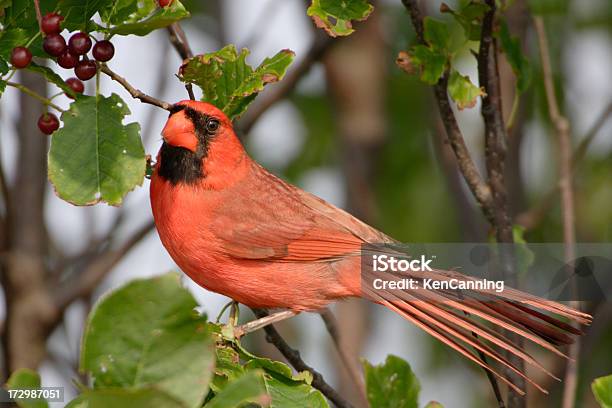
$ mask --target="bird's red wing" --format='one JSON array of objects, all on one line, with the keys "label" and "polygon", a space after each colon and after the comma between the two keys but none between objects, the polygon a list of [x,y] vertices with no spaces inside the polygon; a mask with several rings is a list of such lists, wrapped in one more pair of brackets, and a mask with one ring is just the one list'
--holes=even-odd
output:
[{"label": "bird's red wing", "polygon": [[[247,188],[242,187],[229,189],[225,205],[214,214],[211,228],[226,253],[233,257],[243,259],[266,259],[284,262],[299,262],[328,261],[358,255],[362,245],[367,242],[390,239],[347,213],[316,197],[284,182],[259,167],[257,176],[244,182],[252,184]],[[243,191],[258,191],[263,188],[266,194],[246,195]]]}]

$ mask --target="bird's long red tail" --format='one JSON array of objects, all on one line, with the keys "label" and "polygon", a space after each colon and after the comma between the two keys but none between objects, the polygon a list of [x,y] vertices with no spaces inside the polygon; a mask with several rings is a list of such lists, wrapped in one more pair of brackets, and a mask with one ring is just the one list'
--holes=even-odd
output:
[{"label": "bird's long red tail", "polygon": [[[520,376],[544,393],[548,392],[528,377],[502,353],[504,351],[541,370],[553,378],[558,379],[500,330],[496,331],[484,325],[483,321],[528,340],[560,356],[569,358],[555,347],[572,343],[574,335],[579,335],[583,332],[560,318],[583,325],[591,323],[591,316],[553,301],[546,300],[511,288],[506,288],[501,292],[485,289],[476,289],[468,291],[414,289],[410,290],[385,290],[375,289],[371,283],[373,279],[363,279],[363,294],[375,301],[389,308],[477,364],[488,370],[520,394],[525,393],[487,362],[479,358],[478,354],[486,356]],[[452,271],[435,270],[427,273],[427,277],[440,281],[454,279],[461,281],[478,280]],[[376,272],[376,276],[391,280],[398,277],[390,273]],[[424,278],[415,275],[410,277],[418,280]],[[550,312],[557,317],[546,314],[540,311]],[[473,353],[468,347],[475,349],[479,354]]]}]

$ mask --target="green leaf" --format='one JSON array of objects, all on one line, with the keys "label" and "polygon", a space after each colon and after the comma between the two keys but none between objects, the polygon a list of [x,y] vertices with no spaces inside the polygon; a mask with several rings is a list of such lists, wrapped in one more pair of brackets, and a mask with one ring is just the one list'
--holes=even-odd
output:
[{"label": "green leaf", "polygon": [[368,362],[363,359],[363,365],[365,373],[367,395],[369,402],[372,407],[383,408],[418,408],[418,397],[420,390],[420,385],[418,380],[412,371],[409,364],[401,358],[389,354],[384,364],[373,366]]},{"label": "green leaf", "polygon": [[7,85],[7,83],[6,81],[0,80],[0,97],[2,96],[3,92],[4,92]]},{"label": "green leaf", "polygon": [[[7,383],[7,389],[40,389],[41,385],[40,377],[38,373],[29,369],[19,369],[11,375]],[[38,399],[16,399],[15,401],[20,408],[48,408],[48,403],[43,397]]]},{"label": "green leaf", "polygon": [[517,78],[516,88],[521,93],[525,92],[529,87],[532,77],[532,70],[529,62],[522,52],[519,38],[511,36],[506,22],[502,21],[499,35],[501,46],[512,69]]},{"label": "green leaf", "polygon": [[264,358],[254,358],[246,363],[244,368],[248,370],[259,369],[264,369],[264,380],[267,391],[271,398],[271,402],[270,407],[275,408],[293,407],[316,408],[329,408],[327,401],[321,393],[310,385],[312,378],[301,373],[295,377],[290,367],[283,363]]},{"label": "green leaf", "polygon": [[447,61],[447,57],[428,47],[422,45],[413,46],[411,55],[413,63],[419,65],[421,69],[420,79],[424,82],[431,85],[436,84],[445,71]]},{"label": "green leaf", "polygon": [[0,57],[0,75],[6,74],[10,69],[8,63],[4,58]]},{"label": "green leaf", "polygon": [[106,408],[110,407],[117,408],[188,408],[185,404],[166,393],[158,389],[152,388],[128,389],[122,388],[106,388],[108,389],[87,390],[80,395],[66,406],[66,408]]},{"label": "green leaf", "polygon": [[607,376],[601,377],[594,380],[591,386],[593,394],[594,394],[596,399],[602,408],[612,408],[612,374]]},{"label": "green leaf", "polygon": [[193,309],[198,305],[190,292],[181,287],[178,274],[172,273],[155,278],[134,281],[103,298],[90,315],[85,330],[81,355],[81,370],[89,373],[93,379],[94,388],[99,389],[117,387],[142,388],[153,387],[164,392],[187,407],[199,407],[207,393],[214,366],[213,344],[206,326],[206,318],[198,315]]},{"label": "green leaf", "polygon": [[535,260],[535,255],[532,250],[528,246],[528,244],[524,237],[525,231],[525,227],[518,225],[513,225],[513,239],[517,249],[516,253],[517,257],[517,264],[519,273],[526,273]]},{"label": "green leaf", "polygon": [[0,56],[7,61],[10,59],[10,56],[13,49],[18,46],[25,46],[29,38],[26,30],[19,28],[13,28],[1,31],[0,32]]},{"label": "green leaf", "polygon": [[463,76],[457,71],[453,69],[450,76],[448,86],[448,91],[451,97],[456,103],[459,110],[463,110],[465,108],[471,108],[475,106],[478,97],[485,94],[483,90],[472,83],[468,76]]},{"label": "green leaf", "polygon": [[108,25],[116,25],[127,22],[133,22],[141,20],[151,14],[157,7],[157,0],[113,0],[111,4],[99,11],[100,12],[101,20]]},{"label": "green leaf", "polygon": [[113,0],[60,0],[58,4],[59,13],[64,16],[63,27],[71,31],[77,30],[90,31],[90,20],[97,12],[113,3]]},{"label": "green leaf", "polygon": [[25,68],[30,71],[38,73],[44,76],[47,81],[52,83],[59,87],[62,91],[76,99],[77,95],[71,87],[66,84],[64,80],[58,75],[52,69],[48,67],[39,65],[33,62]]},{"label": "green leaf", "polygon": [[248,403],[256,403],[263,406],[268,406],[269,398],[267,394],[262,372],[258,370],[252,370],[237,379],[231,382],[219,393],[205,405],[205,408],[231,408],[238,407]]},{"label": "green leaf", "polygon": [[466,38],[472,41],[479,41],[484,14],[489,10],[489,6],[481,2],[475,1],[469,1],[460,8],[458,12],[451,9],[448,10],[464,30]]},{"label": "green leaf", "polygon": [[[188,17],[191,15],[185,8],[180,1],[174,0],[169,6],[161,8],[157,8],[151,15],[141,20],[137,20],[118,25],[109,30],[110,34],[123,35],[128,35],[132,34],[142,36],[149,34],[150,32],[159,28],[167,27],[173,23]],[[139,18],[144,17],[137,13],[134,17]]]},{"label": "green leaf", "polygon": [[214,377],[210,385],[211,389],[216,393],[220,392],[227,384],[235,380],[244,374],[244,370],[240,363],[240,355],[232,348],[221,345],[217,345],[216,350],[216,360]]},{"label": "green leaf", "polygon": [[373,10],[373,6],[365,0],[313,0],[307,11],[307,15],[312,18],[316,26],[325,30],[329,36],[333,37],[340,36],[347,36],[354,32],[352,25],[352,20],[361,21],[367,19]]},{"label": "green leaf", "polygon": [[245,62],[249,51],[243,48],[239,55],[234,45],[229,45],[218,51],[197,56],[189,60],[181,67],[180,74],[181,80],[188,83],[192,83],[200,87],[203,92],[202,100],[213,104],[223,111],[231,120],[240,116],[266,84],[276,82],[282,79],[295,54],[289,50],[282,50],[272,57],[264,60],[255,70]]},{"label": "green leaf", "polygon": [[143,182],[146,164],[143,146],[139,134],[140,128],[138,123],[122,124],[124,117],[130,113],[126,103],[114,93],[110,97],[81,96],[71,104],[70,110],[61,115],[64,126],[53,134],[49,155],[49,177],[59,197],[76,205],[89,205],[104,201],[112,205],[120,204],[124,195]]},{"label": "green leaf", "polygon": [[426,42],[430,45],[433,50],[446,51],[448,50],[451,42],[451,38],[448,27],[446,23],[429,17],[424,17],[424,35]]}]

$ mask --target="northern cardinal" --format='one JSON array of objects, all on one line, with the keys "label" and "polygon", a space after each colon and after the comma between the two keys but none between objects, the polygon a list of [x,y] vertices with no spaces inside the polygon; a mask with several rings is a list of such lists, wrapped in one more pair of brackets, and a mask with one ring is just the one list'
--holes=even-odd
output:
[{"label": "northern cardinal", "polygon": [[[183,101],[174,105],[162,133],[164,142],[157,156],[157,164],[151,179],[150,194],[153,214],[161,241],[179,267],[199,285],[253,308],[285,308],[297,311],[316,311],[335,301],[350,297],[366,297],[391,309],[471,360],[493,372],[511,387],[522,391],[469,350],[469,346],[514,371],[539,388],[493,346],[511,353],[553,376],[531,357],[502,334],[475,320],[473,316],[516,334],[560,355],[555,345],[572,343],[572,334],[581,334],[581,330],[535,309],[551,312],[582,324],[589,324],[590,316],[560,304],[510,289],[500,293],[481,291],[460,299],[445,291],[378,291],[361,279],[360,251],[365,243],[395,243],[391,238],[325,201],[274,176],[249,157],[234,132],[231,122],[224,113],[211,104],[194,101]],[[427,276],[442,279],[455,278],[470,279],[456,272],[435,270]]]}]

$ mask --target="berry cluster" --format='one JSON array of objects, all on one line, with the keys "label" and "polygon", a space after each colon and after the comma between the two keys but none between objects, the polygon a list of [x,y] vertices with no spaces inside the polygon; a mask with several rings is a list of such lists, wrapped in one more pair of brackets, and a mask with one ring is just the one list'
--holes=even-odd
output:
[{"label": "berry cluster", "polygon": [[[77,78],[69,78],[65,83],[76,93],[81,93],[85,90],[82,82],[93,78],[96,74],[98,67],[95,61],[88,58],[87,53],[92,49],[92,56],[96,61],[105,62],[113,58],[115,50],[113,44],[107,40],[96,41],[95,45],[92,44],[92,39],[87,33],[79,32],[72,34],[67,43],[60,33],[62,31],[61,24],[64,17],[56,13],[48,13],[41,20],[41,29],[44,35],[43,46],[44,51],[49,55],[56,58],[58,65],[66,69],[73,69]],[[32,52],[26,47],[20,46],[14,48],[11,53],[10,61],[13,67],[20,69],[25,68],[29,65],[32,59]],[[38,119],[38,127],[44,134],[52,134],[59,126],[59,120],[53,113],[45,113]]]}]

